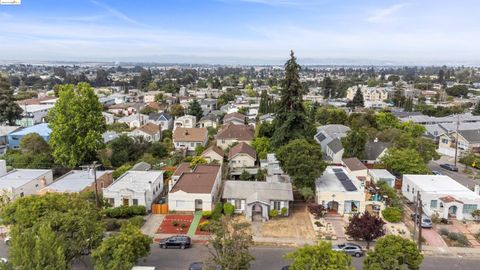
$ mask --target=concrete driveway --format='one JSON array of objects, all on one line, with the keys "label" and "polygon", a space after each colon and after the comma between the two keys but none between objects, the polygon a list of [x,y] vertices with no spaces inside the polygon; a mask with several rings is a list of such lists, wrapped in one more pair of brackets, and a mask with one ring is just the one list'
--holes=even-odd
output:
[{"label": "concrete driveway", "polygon": [[165,215],[157,214],[149,214],[146,219],[146,223],[142,226],[141,230],[143,234],[153,237],[156,233],[158,228],[162,222],[165,217]]}]

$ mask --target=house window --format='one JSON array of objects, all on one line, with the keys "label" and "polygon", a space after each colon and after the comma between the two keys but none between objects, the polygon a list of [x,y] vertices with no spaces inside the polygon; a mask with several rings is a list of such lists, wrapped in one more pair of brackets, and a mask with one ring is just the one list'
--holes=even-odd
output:
[{"label": "house window", "polygon": [[445,138],[441,139],[442,144],[448,144],[449,140],[448,142],[448,139],[443,139]]},{"label": "house window", "polygon": [[411,191],[410,190],[410,186],[408,184],[407,186],[407,192]]},{"label": "house window", "polygon": [[463,209],[463,213],[466,214],[470,214],[477,209],[477,205],[475,204],[464,204]]},{"label": "house window", "polygon": [[177,200],[175,203],[176,208],[184,208],[186,204],[185,201]]},{"label": "house window", "polygon": [[190,146],[193,147],[195,146],[195,143],[190,143]]},{"label": "house window", "polygon": [[241,208],[241,200],[237,200],[239,199],[235,200],[235,208],[236,210],[240,210]]},{"label": "house window", "polygon": [[281,202],[279,201],[274,201],[274,209],[275,209],[280,211],[281,209]]},{"label": "house window", "polygon": [[115,199],[113,198],[109,198],[108,201],[110,205],[114,206],[115,204]]},{"label": "house window", "polygon": [[416,193],[415,192],[415,188],[412,188],[412,194]]},{"label": "house window", "polygon": [[437,208],[437,200],[431,200],[430,207],[431,208]]},{"label": "house window", "polygon": [[138,205],[138,199],[133,199],[132,202],[133,205]]}]

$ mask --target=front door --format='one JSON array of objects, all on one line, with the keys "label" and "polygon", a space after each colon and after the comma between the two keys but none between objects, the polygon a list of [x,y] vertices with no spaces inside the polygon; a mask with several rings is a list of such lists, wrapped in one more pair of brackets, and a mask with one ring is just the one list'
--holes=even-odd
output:
[{"label": "front door", "polygon": [[123,198],[122,202],[123,206],[129,206],[129,199],[127,198]]},{"label": "front door", "polygon": [[195,210],[198,211],[199,211],[203,210],[203,201],[200,199],[196,199],[195,202]]},{"label": "front door", "polygon": [[450,206],[448,210],[449,217],[456,217],[457,210],[457,206],[453,205],[454,206]]}]

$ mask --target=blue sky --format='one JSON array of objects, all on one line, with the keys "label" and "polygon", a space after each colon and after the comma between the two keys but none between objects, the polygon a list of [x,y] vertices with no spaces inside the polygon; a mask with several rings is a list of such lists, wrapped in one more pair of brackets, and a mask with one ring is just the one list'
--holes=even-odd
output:
[{"label": "blue sky", "polygon": [[181,62],[224,61],[228,59],[240,59],[244,62],[269,62],[287,58],[290,49],[295,50],[300,59],[317,59],[380,60],[401,63],[480,63],[480,22],[479,17],[480,1],[475,0],[241,0],[69,0],[22,0],[22,6],[0,6],[0,60],[133,60],[148,61],[177,60]]}]

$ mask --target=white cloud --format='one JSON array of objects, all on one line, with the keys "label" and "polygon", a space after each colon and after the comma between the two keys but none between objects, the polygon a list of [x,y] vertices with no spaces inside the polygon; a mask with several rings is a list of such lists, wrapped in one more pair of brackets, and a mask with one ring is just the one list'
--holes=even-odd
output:
[{"label": "white cloud", "polygon": [[396,4],[389,7],[383,9],[379,9],[374,11],[373,14],[366,18],[366,21],[373,22],[380,22],[385,20],[399,11],[406,6],[408,5],[406,4]]},{"label": "white cloud", "polygon": [[125,14],[113,8],[108,5],[95,0],[91,0],[90,2],[102,8],[115,17],[116,17],[127,22],[138,25],[144,26],[143,24],[131,18]]},{"label": "white cloud", "polygon": [[11,14],[4,12],[0,12],[0,20],[7,20],[13,17]]}]

